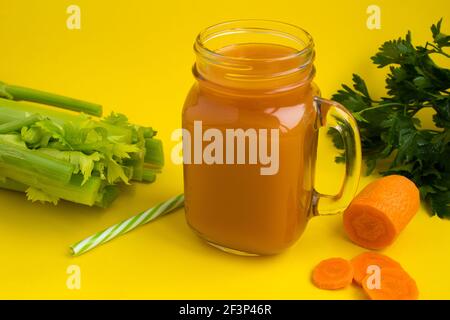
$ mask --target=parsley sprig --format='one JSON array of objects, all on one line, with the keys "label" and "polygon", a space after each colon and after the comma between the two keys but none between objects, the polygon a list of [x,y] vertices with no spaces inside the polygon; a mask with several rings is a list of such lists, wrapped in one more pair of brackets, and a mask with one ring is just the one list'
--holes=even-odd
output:
[{"label": "parsley sprig", "polygon": [[[359,75],[353,74],[353,88],[345,85],[333,96],[333,100],[341,103],[351,111],[359,125],[364,155],[367,166],[367,175],[373,171],[380,160],[385,159],[390,162],[389,168],[379,173],[383,175],[400,174],[414,181],[419,188],[422,198],[429,205],[431,214],[450,219],[450,70],[436,64],[432,59],[433,54],[450,58],[444,50],[450,46],[450,36],[441,32],[442,19],[431,27],[433,41],[421,46],[414,46],[410,31],[405,37],[385,42],[371,59],[378,68],[390,67],[386,80],[387,96],[377,100],[371,97],[365,82]],[[420,120],[416,117],[417,113],[424,108],[434,108],[433,121],[436,128],[430,129],[422,128]],[[337,131],[331,129],[329,133],[337,147],[342,149],[342,141]],[[343,161],[346,154],[342,154],[336,161]]]}]

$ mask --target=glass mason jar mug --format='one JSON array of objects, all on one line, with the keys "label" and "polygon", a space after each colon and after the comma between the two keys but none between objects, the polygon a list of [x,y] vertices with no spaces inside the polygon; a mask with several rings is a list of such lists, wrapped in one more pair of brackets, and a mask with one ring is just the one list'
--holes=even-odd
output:
[{"label": "glass mason jar mug", "polygon": [[[313,63],[315,54],[313,40],[306,31],[296,26],[279,22],[262,20],[242,20],[222,23],[208,28],[199,34],[195,42],[196,62],[192,70],[196,80],[186,99],[182,114],[185,201],[186,219],[191,228],[202,238],[211,244],[226,251],[240,254],[265,255],[278,253],[295,243],[304,230],[309,218],[316,215],[337,213],[344,210],[356,192],[361,167],[361,149],[357,125],[349,112],[338,103],[320,98],[318,89],[312,82],[315,72]],[[323,195],[314,190],[314,176],[318,137],[318,129],[323,126],[335,128],[342,136],[346,154],[346,175],[340,191],[337,195]]]}]

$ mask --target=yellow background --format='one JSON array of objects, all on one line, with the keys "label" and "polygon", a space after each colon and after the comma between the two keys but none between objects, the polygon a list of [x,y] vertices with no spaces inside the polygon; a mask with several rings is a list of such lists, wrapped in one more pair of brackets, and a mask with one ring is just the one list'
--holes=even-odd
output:
[{"label": "yellow background", "polygon": [[[449,0],[412,1],[372,0],[310,1],[288,0],[266,1],[259,0],[195,1],[94,1],[82,0],[60,1],[0,0],[0,80],[103,103],[106,112],[113,110],[126,113],[133,122],[154,126],[164,141],[167,158],[174,143],[170,141],[170,132],[180,126],[180,112],[185,95],[193,81],[191,67],[193,61],[192,44],[197,33],[207,26],[225,20],[243,18],[260,18],[281,20],[302,26],[314,36],[317,52],[317,81],[325,97],[329,97],[343,82],[349,82],[353,71],[366,78],[375,95],[382,93],[384,75],[371,64],[369,58],[383,41],[404,35],[409,28],[416,43],[422,44],[430,37],[429,26],[450,10]],[[25,200],[23,194],[0,191],[0,298],[222,298],[355,299],[364,298],[363,292],[354,286],[334,292],[317,290],[310,282],[310,270],[322,259],[334,256],[350,258],[364,250],[350,243],[343,232],[340,216],[314,218],[298,243],[285,253],[273,257],[247,258],[226,254],[204,244],[188,229],[181,210],[77,258],[70,258],[68,248],[70,244],[182,191],[182,168],[169,162],[155,184],[130,187],[107,211],[62,202],[59,206],[33,204]],[[383,252],[399,261],[417,281],[422,298],[450,298],[450,222],[429,217],[423,207],[394,245]],[[332,165],[331,149],[326,144],[322,147],[318,179],[327,190],[338,186],[339,168]],[[66,9],[71,3],[81,6],[81,30],[67,30],[66,25]],[[366,26],[366,9],[371,3],[381,7],[381,30],[368,30]],[[66,286],[66,269],[71,263],[81,267],[81,290],[69,290]],[[361,188],[375,177],[364,177],[361,181]],[[449,16],[443,23],[448,34]]]}]

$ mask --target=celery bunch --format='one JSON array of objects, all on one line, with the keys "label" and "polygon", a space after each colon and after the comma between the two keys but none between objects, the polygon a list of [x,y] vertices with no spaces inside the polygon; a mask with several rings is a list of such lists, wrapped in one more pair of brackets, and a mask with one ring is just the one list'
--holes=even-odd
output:
[{"label": "celery bunch", "polygon": [[[91,206],[106,207],[119,195],[119,184],[129,184],[133,181],[153,182],[164,164],[164,159],[161,141],[155,138],[156,132],[151,128],[130,124],[125,115],[113,113],[103,118],[96,118],[102,114],[102,106],[32,89],[0,83],[0,188],[24,192],[31,201],[50,202],[56,204],[61,199]],[[45,104],[80,112],[75,114],[41,105]],[[19,100],[36,102],[41,104],[28,103]]]}]

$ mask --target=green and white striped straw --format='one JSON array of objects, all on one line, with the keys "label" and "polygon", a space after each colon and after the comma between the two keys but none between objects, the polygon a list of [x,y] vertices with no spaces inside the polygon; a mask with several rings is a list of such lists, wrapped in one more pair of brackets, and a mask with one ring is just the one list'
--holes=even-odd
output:
[{"label": "green and white striped straw", "polygon": [[107,242],[128,232],[157,218],[183,206],[184,204],[184,195],[180,194],[149,209],[124,221],[112,226],[85,239],[77,243],[70,246],[71,252],[73,256],[78,256],[94,248]]}]

